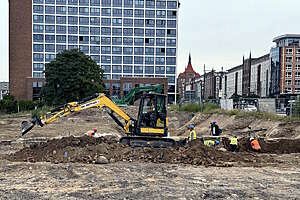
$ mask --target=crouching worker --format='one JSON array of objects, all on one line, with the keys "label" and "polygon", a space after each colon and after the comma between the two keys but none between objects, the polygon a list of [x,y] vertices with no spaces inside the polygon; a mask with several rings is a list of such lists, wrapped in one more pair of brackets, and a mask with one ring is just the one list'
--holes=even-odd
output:
[{"label": "crouching worker", "polygon": [[194,129],[195,128],[194,124],[190,124],[189,127],[190,135],[189,133],[188,141],[190,142],[194,140],[196,140],[196,133]]},{"label": "crouching worker", "polygon": [[250,136],[250,141],[252,149],[253,150],[257,152],[259,152],[261,149],[261,147],[258,141],[258,139],[251,137]]},{"label": "crouching worker", "polygon": [[232,136],[230,139],[230,149],[232,152],[236,152],[238,147],[238,141],[237,136]]},{"label": "crouching worker", "polygon": [[95,129],[94,127],[93,129],[86,132],[85,135],[89,136],[90,137],[95,137],[95,135],[97,131],[96,127]]}]

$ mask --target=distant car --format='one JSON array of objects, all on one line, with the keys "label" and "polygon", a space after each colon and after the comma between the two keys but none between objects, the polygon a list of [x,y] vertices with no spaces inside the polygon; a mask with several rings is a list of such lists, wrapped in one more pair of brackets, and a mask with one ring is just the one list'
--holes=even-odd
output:
[{"label": "distant car", "polygon": [[248,112],[256,112],[257,110],[257,108],[253,105],[246,105],[243,110],[247,111]]}]

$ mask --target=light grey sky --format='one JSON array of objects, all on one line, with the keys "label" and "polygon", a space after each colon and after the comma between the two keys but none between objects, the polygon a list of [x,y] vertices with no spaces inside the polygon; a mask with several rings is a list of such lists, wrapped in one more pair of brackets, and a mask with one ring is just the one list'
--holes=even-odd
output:
[{"label": "light grey sky", "polygon": [[[178,73],[182,72],[187,64],[189,51],[192,55],[192,63],[195,70],[201,73],[203,72],[203,66],[205,63],[208,69],[221,69],[221,66],[228,69],[237,65],[241,64],[243,55],[248,56],[251,49],[253,57],[261,56],[269,52],[270,47],[273,45],[272,40],[275,36],[288,33],[300,33],[300,0],[181,0],[181,7],[179,13],[179,28]],[[0,0],[0,25],[1,29],[0,36],[0,81],[8,80],[8,0]]]}]

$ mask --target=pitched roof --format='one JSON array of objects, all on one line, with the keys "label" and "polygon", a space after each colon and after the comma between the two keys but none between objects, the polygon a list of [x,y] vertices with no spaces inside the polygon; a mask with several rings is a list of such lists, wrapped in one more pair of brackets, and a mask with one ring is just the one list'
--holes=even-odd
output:
[{"label": "pitched roof", "polygon": [[179,74],[179,77],[183,77],[186,73],[191,73],[195,74],[195,78],[199,78],[200,76],[200,74],[196,72],[195,71],[192,66],[191,61],[191,54],[189,54],[189,61],[187,67],[186,66],[185,71]]}]

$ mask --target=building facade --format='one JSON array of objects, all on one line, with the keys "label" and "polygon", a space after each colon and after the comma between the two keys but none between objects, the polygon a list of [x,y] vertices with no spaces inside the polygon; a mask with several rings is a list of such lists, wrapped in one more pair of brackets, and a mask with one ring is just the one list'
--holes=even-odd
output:
[{"label": "building facade", "polygon": [[179,74],[177,82],[178,82],[178,93],[183,101],[190,101],[194,99],[196,95],[196,87],[195,80],[199,78],[200,78],[200,74],[196,72],[193,68],[191,61],[191,56],[189,53],[189,58],[187,67],[185,67],[185,71]]},{"label": "building facade", "polygon": [[108,90],[112,88],[111,80],[121,83],[120,77],[135,78],[168,78],[168,92],[169,100],[176,100],[176,75],[178,36],[178,14],[179,4],[178,0],[21,0],[9,0],[10,12],[10,82],[11,94],[18,99],[30,99],[35,98],[44,80],[44,72],[45,64],[55,59],[56,54],[67,49],[79,49],[86,54],[92,57],[104,71],[105,82]]},{"label": "building facade", "polygon": [[230,98],[234,96],[242,96],[242,85],[243,69],[243,65],[239,65],[228,70],[227,71],[224,75],[224,80],[222,83],[222,98]]},{"label": "building facade", "polygon": [[276,43],[276,47],[272,47],[270,55],[271,61],[271,95],[276,96],[282,95],[285,96],[300,95],[300,34],[288,34],[282,35],[277,37],[272,41]]},{"label": "building facade", "polygon": [[0,100],[2,100],[4,96],[8,95],[9,93],[9,83],[7,82],[0,82]]}]

